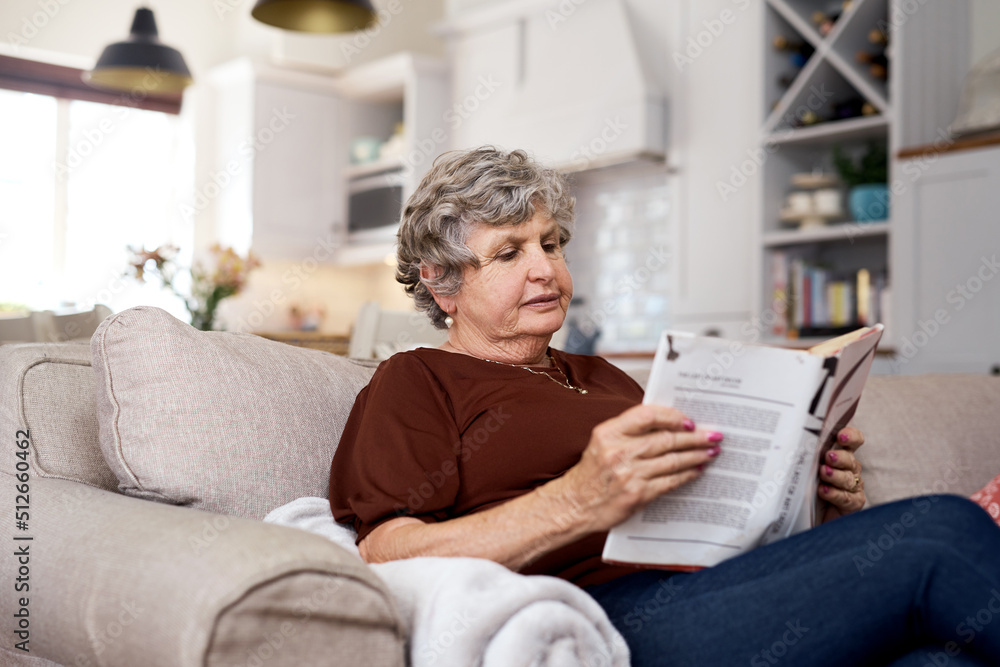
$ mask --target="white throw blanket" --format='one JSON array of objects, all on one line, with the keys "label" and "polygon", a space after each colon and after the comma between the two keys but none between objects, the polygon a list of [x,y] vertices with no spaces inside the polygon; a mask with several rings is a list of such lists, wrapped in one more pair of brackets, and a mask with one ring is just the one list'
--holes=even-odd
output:
[{"label": "white throw blanket", "polygon": [[[370,566],[393,593],[410,638],[410,664],[414,667],[511,667],[522,666],[555,667],[627,667],[629,660],[628,648],[599,605],[578,587],[555,577],[519,575],[492,561],[474,558],[427,558],[394,561]],[[358,555],[353,529],[335,522],[327,499],[303,497],[270,512],[264,521],[318,533]]]}]

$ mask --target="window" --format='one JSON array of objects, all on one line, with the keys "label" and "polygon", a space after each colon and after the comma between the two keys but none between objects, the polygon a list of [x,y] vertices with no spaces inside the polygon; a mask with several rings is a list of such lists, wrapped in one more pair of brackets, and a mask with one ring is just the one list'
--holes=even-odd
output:
[{"label": "window", "polygon": [[46,279],[54,273],[55,180],[52,173],[56,152],[56,126],[57,106],[55,98],[0,90],[0,106],[5,122],[0,124],[0,216],[0,302],[24,303],[34,307],[41,302]]},{"label": "window", "polygon": [[33,309],[72,307],[85,310],[100,302],[116,310],[140,303],[159,305],[179,316],[184,316],[183,304],[156,285],[138,286],[124,276],[128,245],[153,247],[169,242],[183,249],[178,261],[189,262],[194,233],[192,220],[181,213],[179,202],[190,200],[194,176],[194,151],[190,128],[180,115],[125,105],[64,98],[0,88],[0,113],[6,122],[0,124],[0,244],[0,302],[22,303]]}]

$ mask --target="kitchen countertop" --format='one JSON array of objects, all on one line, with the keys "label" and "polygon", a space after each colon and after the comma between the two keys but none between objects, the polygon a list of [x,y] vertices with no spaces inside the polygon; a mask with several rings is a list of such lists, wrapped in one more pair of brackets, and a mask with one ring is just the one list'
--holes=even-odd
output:
[{"label": "kitchen countertop", "polygon": [[982,148],[1000,145],[1000,130],[978,134],[963,138],[959,138],[948,141],[939,140],[933,143],[899,149],[897,153],[898,159],[910,159],[919,157],[932,156],[937,154]]}]

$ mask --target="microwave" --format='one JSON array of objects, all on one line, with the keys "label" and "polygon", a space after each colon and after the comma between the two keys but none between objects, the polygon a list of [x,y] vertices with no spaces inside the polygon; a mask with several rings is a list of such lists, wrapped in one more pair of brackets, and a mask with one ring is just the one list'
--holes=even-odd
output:
[{"label": "microwave", "polygon": [[348,185],[347,238],[349,244],[361,244],[394,241],[402,210],[404,177],[401,170],[353,179]]}]

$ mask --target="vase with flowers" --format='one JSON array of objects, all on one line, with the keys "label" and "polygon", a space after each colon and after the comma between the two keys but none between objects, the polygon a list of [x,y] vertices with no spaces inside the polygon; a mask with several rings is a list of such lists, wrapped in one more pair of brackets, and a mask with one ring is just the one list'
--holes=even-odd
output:
[{"label": "vase with flowers", "polygon": [[137,249],[129,245],[130,259],[126,274],[144,283],[148,274],[158,278],[164,287],[169,289],[183,301],[189,313],[192,326],[203,331],[213,330],[218,306],[225,299],[239,294],[245,286],[250,272],[261,265],[260,260],[249,251],[246,257],[241,256],[232,248],[214,244],[209,250],[209,263],[197,262],[190,270],[190,295],[184,294],[175,283],[179,268],[175,260],[179,249],[171,245],[160,246],[153,250]]}]

